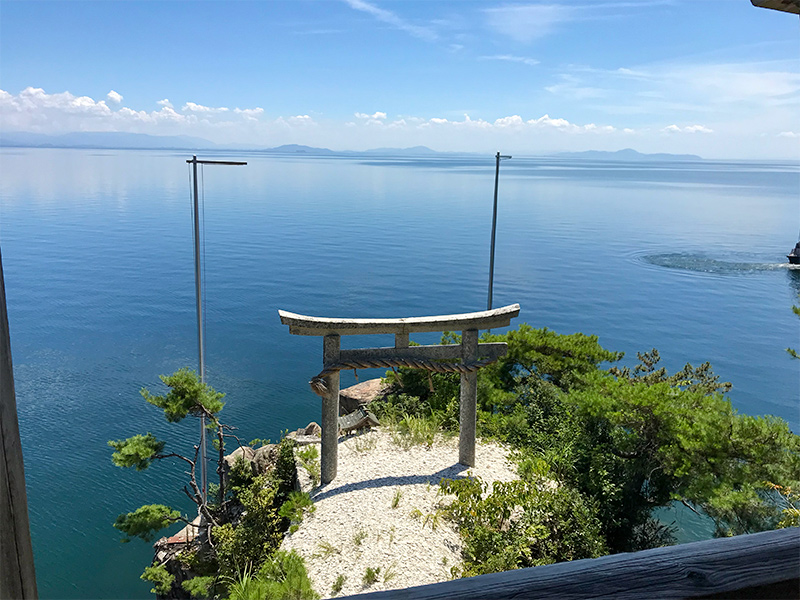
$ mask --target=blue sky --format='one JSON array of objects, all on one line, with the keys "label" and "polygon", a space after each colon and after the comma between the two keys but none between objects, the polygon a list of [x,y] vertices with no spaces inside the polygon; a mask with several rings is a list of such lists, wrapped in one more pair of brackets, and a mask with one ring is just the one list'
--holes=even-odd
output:
[{"label": "blue sky", "polygon": [[426,145],[434,149],[535,154],[569,150],[634,148],[644,152],[684,152],[722,158],[800,157],[800,20],[797,16],[753,7],[748,0],[652,0],[529,2],[335,0],[313,1],[139,1],[47,2],[2,0],[0,10],[0,130],[57,133],[72,131],[123,131],[167,135],[196,135],[219,143],[266,146],[295,143],[341,149]]}]

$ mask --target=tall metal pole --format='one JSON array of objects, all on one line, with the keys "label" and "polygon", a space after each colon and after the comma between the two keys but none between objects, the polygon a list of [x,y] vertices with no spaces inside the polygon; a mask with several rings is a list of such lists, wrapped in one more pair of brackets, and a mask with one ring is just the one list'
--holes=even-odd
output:
[{"label": "tall metal pole", "polygon": [[[192,159],[186,162],[192,164],[193,176],[193,218],[194,240],[195,284],[198,340],[199,374],[201,383],[205,383],[204,347],[203,330],[201,273],[200,260],[200,235],[199,204],[197,164],[247,165],[247,162],[218,161],[204,160],[198,160],[195,154]],[[200,432],[200,485],[204,503],[207,499],[208,482],[207,471],[207,450],[205,417],[201,415]]]},{"label": "tall metal pole", "polygon": [[[195,154],[192,159],[193,175],[193,209],[194,243],[195,283],[199,364],[199,374],[201,383],[205,383],[203,327],[202,314],[202,296],[200,258],[199,197],[198,191],[197,158]],[[201,414],[200,431],[200,485],[204,502],[207,498],[207,452],[205,416]]]},{"label": "tall metal pole", "polygon": [[487,310],[492,310],[493,291],[493,280],[494,268],[495,246],[497,211],[498,188],[499,180],[499,168],[501,159],[508,159],[512,158],[511,156],[501,155],[499,151],[496,154],[496,168],[494,190],[493,212],[491,236],[490,257],[489,280]]}]

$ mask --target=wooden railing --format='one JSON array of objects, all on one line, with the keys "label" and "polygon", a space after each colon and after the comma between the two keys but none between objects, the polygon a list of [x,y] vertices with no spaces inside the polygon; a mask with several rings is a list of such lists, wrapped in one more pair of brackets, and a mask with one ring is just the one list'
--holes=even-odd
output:
[{"label": "wooden railing", "polygon": [[800,599],[800,527],[691,543],[631,553],[620,554],[454,580],[436,584],[347,597],[375,600],[509,600],[513,599],[560,600],[583,600],[603,598],[618,600],[642,600],[691,598],[746,599],[762,598],[779,599]]}]

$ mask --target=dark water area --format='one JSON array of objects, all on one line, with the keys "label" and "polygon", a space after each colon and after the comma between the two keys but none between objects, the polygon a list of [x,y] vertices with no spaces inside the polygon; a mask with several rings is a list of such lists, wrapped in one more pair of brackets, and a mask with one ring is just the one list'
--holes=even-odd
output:
[{"label": "dark water area", "polygon": [[[107,441],[146,431],[166,437],[177,451],[189,449],[196,433],[194,424],[167,425],[138,395],[143,386],[158,390],[158,375],[197,364],[189,185],[187,154],[159,151],[34,150],[0,150],[0,229],[21,430],[40,595],[44,598],[147,598],[149,585],[137,579],[152,553],[147,543],[121,544],[111,524],[117,515],[153,501],[190,509],[180,492],[182,467],[163,464],[140,474],[112,466]],[[800,292],[800,271],[786,264],[785,254],[796,244],[800,219],[800,165],[789,163],[696,162],[632,163],[516,158],[502,162],[493,305],[521,304],[520,322],[559,331],[597,334],[604,348],[626,352],[624,364],[635,365],[637,352],[657,348],[670,371],[709,360],[722,379],[733,383],[730,399],[741,413],[780,415],[800,432],[800,361],[791,360],[784,348],[800,346],[800,322],[790,311]],[[306,383],[321,367],[321,340],[291,335],[278,319],[277,309],[318,316],[393,317],[480,311],[486,304],[494,158],[395,159],[273,156],[233,153],[215,157],[249,161],[246,167],[206,167],[201,171],[204,200],[207,379],[228,396],[224,416],[244,438],[272,438],[319,418],[319,402]],[[683,541],[709,535],[703,525],[679,513]],[[387,338],[344,338],[343,347],[392,344]],[[436,335],[413,337],[418,342],[435,342]],[[343,373],[343,386],[355,383],[351,373]],[[362,380],[382,371],[359,372]]]}]

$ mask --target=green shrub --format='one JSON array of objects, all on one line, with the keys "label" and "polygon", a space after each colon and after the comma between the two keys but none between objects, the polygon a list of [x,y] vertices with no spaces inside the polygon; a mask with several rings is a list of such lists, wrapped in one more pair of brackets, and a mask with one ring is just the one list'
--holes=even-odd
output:
[{"label": "green shrub", "polygon": [[155,594],[164,595],[170,592],[171,588],[174,583],[175,579],[174,575],[170,574],[164,565],[147,566],[140,577],[141,579],[152,583],[153,587],[150,591]]},{"label": "green shrub", "polygon": [[181,587],[193,597],[200,600],[212,597],[212,592],[216,579],[214,576],[197,576],[182,582]]},{"label": "green shrub", "polygon": [[258,573],[257,579],[266,584],[263,600],[318,600],[319,596],[313,589],[310,582],[303,558],[294,550],[290,552],[277,551],[271,559],[264,563]]},{"label": "green shrub", "polygon": [[238,497],[245,511],[236,527],[229,523],[214,528],[213,533],[220,573],[224,575],[232,575],[240,573],[247,567],[258,568],[279,546],[281,539],[281,520],[275,505],[275,488],[269,484],[263,475],[254,479],[251,485],[239,491]]},{"label": "green shrub", "polygon": [[313,511],[315,507],[308,493],[294,491],[290,493],[288,498],[280,508],[279,515],[289,520],[293,523],[298,523],[302,521],[306,509]]},{"label": "green shrub", "polygon": [[605,553],[606,549],[600,533],[600,523],[594,515],[592,508],[577,492],[568,488],[539,485],[523,481],[495,482],[490,493],[479,479],[443,480],[441,487],[442,493],[455,495],[455,499],[446,506],[445,511],[457,524],[464,542],[463,561],[463,575],[469,576],[584,558],[596,557]]},{"label": "green shrub", "polygon": [[335,596],[339,594],[343,588],[344,584],[346,581],[346,575],[340,574],[333,583],[332,588],[332,595]]}]

